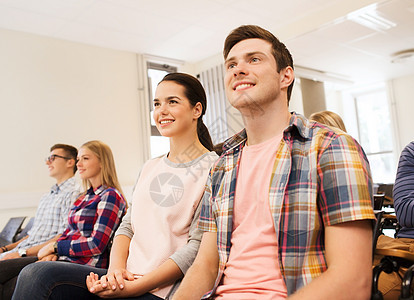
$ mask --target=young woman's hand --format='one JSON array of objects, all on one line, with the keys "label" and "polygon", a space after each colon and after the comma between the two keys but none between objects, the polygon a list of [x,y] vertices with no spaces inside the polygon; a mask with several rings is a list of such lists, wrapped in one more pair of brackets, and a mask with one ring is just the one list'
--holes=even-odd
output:
[{"label": "young woman's hand", "polygon": [[44,246],[38,251],[38,255],[37,255],[39,260],[41,260],[45,257],[49,255],[54,253],[54,242],[50,242],[52,243],[49,243]]},{"label": "young woman's hand", "polygon": [[87,278],[86,282],[89,290],[93,289],[93,290],[97,292],[102,290],[109,289],[116,290],[119,286],[119,289],[123,289],[125,285],[125,280],[132,281],[137,278],[134,274],[125,269],[116,269],[114,270],[108,270],[108,274],[104,275],[99,279],[97,274],[91,273]]},{"label": "young woman's hand", "polygon": [[126,297],[131,296],[131,290],[132,286],[130,287],[132,283],[137,277],[132,274],[126,270],[118,270],[121,271],[126,271],[125,275],[131,274],[132,276],[132,280],[128,279],[131,277],[125,278],[128,281],[123,280],[122,289],[120,285],[118,289],[116,284],[115,287],[108,282],[108,274],[102,276],[100,280],[98,275],[92,272],[87,276],[86,283],[89,291],[94,294],[102,298],[113,298]]},{"label": "young woman's hand", "polygon": [[58,257],[58,256],[54,254],[50,254],[46,256],[45,256],[41,259],[37,260],[40,261],[57,261]]}]

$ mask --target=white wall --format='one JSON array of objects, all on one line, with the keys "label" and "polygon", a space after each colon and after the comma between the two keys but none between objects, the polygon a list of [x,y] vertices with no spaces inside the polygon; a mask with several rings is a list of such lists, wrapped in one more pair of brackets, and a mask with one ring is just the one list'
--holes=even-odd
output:
[{"label": "white wall", "polygon": [[399,140],[398,138],[399,146],[399,153],[409,143],[414,140],[414,128],[413,124],[414,102],[414,73],[413,75],[402,77],[395,79],[390,82],[391,86],[393,102],[395,110],[396,128],[399,135]]},{"label": "white wall", "polygon": [[[43,159],[48,155],[50,146],[56,143],[67,143],[78,147],[87,140],[98,139],[104,141],[113,149],[120,183],[128,189],[132,185],[143,162],[142,147],[146,142],[140,134],[138,115],[139,111],[137,55],[133,53],[118,51],[8,30],[0,30],[0,80],[1,84],[0,93],[1,108],[0,113],[2,171],[0,183],[0,203],[2,211],[19,207],[37,207],[38,195],[47,191],[54,182],[49,176]],[[1,217],[0,228],[7,220]]]}]

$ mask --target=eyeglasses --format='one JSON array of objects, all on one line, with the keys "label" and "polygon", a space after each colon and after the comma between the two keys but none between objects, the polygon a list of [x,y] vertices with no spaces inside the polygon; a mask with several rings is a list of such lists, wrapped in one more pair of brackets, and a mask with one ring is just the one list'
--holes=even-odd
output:
[{"label": "eyeglasses", "polygon": [[61,158],[67,160],[71,159],[70,157],[66,157],[54,154],[51,155],[45,159],[45,161],[50,163],[54,161],[57,158]]}]

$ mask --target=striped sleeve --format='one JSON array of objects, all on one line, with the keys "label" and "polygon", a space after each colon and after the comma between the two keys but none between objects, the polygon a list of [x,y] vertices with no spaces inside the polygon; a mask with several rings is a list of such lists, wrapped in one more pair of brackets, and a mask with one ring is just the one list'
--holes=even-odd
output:
[{"label": "striped sleeve", "polygon": [[398,221],[402,227],[413,228],[414,226],[414,142],[411,142],[402,152],[400,158],[397,171],[393,194],[394,200],[394,204],[397,217]]}]

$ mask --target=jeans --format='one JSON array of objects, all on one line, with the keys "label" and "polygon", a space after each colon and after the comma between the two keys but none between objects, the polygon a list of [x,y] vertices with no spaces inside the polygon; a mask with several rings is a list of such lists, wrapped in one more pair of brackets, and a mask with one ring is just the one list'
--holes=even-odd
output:
[{"label": "jeans", "polygon": [[20,272],[26,265],[31,264],[37,261],[37,257],[31,256],[27,256],[29,257],[24,257],[0,261],[0,300],[11,300],[12,296],[16,284],[17,278]]},{"label": "jeans", "polygon": [[[81,265],[69,262],[57,262],[40,262],[29,265],[22,270],[18,278],[16,288],[12,300],[22,300],[31,299],[35,300],[46,299],[71,299],[81,300],[84,299],[101,299],[89,292],[86,285],[86,278],[91,271],[101,276],[106,274],[108,270],[93,267],[86,265]],[[162,299],[154,295],[148,293],[139,297],[129,298],[127,299],[151,300]]]}]

